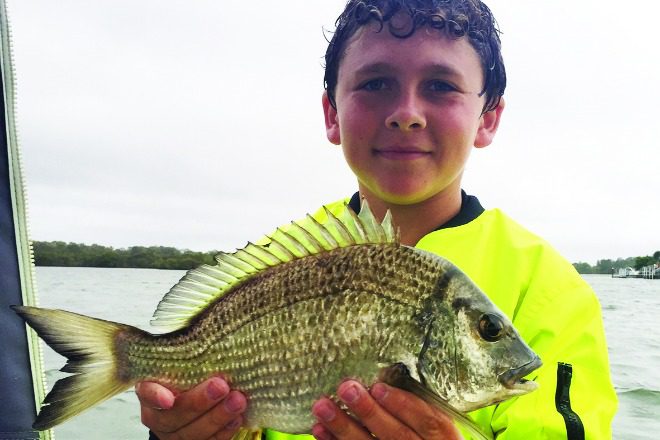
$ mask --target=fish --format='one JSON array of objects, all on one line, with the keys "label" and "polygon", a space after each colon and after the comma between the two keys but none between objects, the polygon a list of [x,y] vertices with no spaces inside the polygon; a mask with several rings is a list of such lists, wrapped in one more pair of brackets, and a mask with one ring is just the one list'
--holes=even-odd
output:
[{"label": "fish", "polygon": [[380,222],[364,200],[358,215],[347,204],[336,215],[325,207],[319,220],[309,215],[233,252],[218,253],[215,265],[203,265],[188,271],[158,304],[151,323],[162,328],[154,334],[131,326],[65,311],[23,306],[11,306],[48,345],[68,359],[61,371],[72,374],[57,381],[46,397],[32,427],[44,431],[143,381],[156,381],[173,390],[184,391],[218,373],[247,396],[249,403],[238,438],[257,438],[262,429],[269,428],[288,433],[309,433],[315,421],[310,408],[321,395],[336,399],[337,386],[349,377],[369,386],[379,380],[407,390],[446,411],[479,439],[486,437],[465,413],[534,391],[538,384],[524,378],[541,366],[541,360],[522,339],[511,322],[457,266],[438,255],[401,244],[389,210]]}]

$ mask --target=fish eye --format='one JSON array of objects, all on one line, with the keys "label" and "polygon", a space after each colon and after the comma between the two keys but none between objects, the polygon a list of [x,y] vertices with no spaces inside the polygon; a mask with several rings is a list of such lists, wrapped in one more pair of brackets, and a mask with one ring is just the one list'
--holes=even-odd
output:
[{"label": "fish eye", "polygon": [[478,328],[480,334],[483,339],[489,342],[495,342],[501,339],[504,335],[504,324],[501,318],[494,314],[483,314],[479,320],[479,324]]}]

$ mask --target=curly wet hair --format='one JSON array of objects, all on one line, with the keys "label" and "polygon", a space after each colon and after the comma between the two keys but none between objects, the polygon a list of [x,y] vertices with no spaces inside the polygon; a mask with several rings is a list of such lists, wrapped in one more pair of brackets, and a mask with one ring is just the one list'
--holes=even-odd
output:
[{"label": "curly wet hair", "polygon": [[[484,83],[480,96],[487,96],[483,112],[492,111],[497,107],[504,92],[506,84],[506,74],[501,52],[500,32],[490,9],[481,0],[349,0],[344,10],[335,23],[336,28],[332,35],[325,56],[325,68],[324,85],[331,105],[336,108],[335,93],[340,62],[347,43],[354,34],[363,26],[372,22],[379,23],[381,32],[384,28],[397,38],[406,38],[412,35],[420,28],[428,27],[444,31],[450,38],[461,38],[465,36],[476,51],[480,59],[483,71]],[[398,13],[408,14],[410,19],[405,26],[396,25],[390,20]]]}]

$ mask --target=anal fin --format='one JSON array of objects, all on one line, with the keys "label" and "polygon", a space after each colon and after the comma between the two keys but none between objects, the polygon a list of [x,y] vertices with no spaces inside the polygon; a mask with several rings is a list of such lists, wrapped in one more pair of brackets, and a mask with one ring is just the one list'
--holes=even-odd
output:
[{"label": "anal fin", "polygon": [[262,440],[262,429],[240,428],[238,432],[232,437],[232,440]]}]

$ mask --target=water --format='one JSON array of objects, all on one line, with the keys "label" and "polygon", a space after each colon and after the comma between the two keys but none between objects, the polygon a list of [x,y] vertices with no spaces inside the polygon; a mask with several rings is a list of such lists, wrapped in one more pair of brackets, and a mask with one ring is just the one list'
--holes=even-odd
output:
[{"label": "water", "polygon": [[[185,271],[142,269],[114,269],[37,267],[37,281],[40,305],[44,307],[65,309],[107,320],[118,321],[148,330],[149,322],[158,302],[169,289],[173,285],[184,275]],[[59,426],[55,430],[56,440],[101,439],[148,439],[148,431],[140,422],[139,404],[133,389],[103,403]],[[58,371],[65,362],[64,358],[43,344],[47,383],[50,387],[56,380],[67,375]]]},{"label": "water", "polygon": [[656,439],[660,428],[660,341],[656,335],[659,329],[658,314],[660,310],[660,280],[630,279],[618,279],[607,276],[585,275],[585,279],[590,283],[600,298],[608,342],[612,375],[619,399],[619,410],[614,423],[614,438],[627,440],[644,439]]},{"label": "water", "polygon": [[[613,378],[620,401],[620,408],[613,425],[614,439],[633,440],[655,439],[660,429],[660,342],[656,335],[660,328],[657,317],[660,306],[660,280],[618,279],[597,275],[586,275],[585,279],[589,282],[600,297],[610,352],[610,359]],[[37,267],[37,276],[41,306],[63,308],[105,319],[119,321],[146,329],[152,313],[164,293],[184,275],[184,271],[174,271],[143,269],[114,269]],[[134,391],[130,390],[56,427],[56,439],[147,439],[147,430],[140,424],[139,407]],[[65,360],[46,346],[44,350],[48,384],[65,375],[57,371]]]}]

